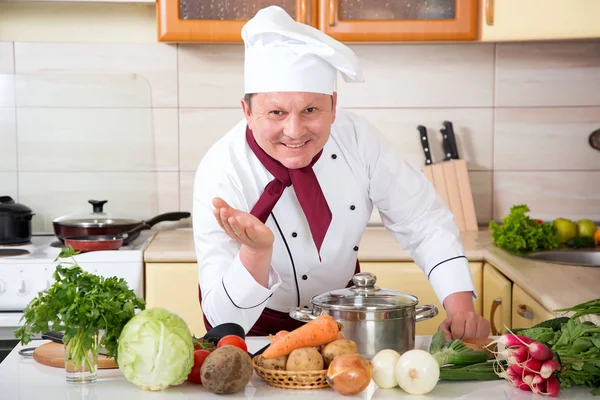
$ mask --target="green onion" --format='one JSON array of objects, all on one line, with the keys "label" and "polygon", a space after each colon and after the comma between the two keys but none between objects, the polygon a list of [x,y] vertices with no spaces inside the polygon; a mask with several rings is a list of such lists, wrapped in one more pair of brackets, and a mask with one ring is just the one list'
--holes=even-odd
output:
[{"label": "green onion", "polygon": [[[465,380],[477,380],[482,381],[503,379],[496,372],[494,368],[494,362],[489,362],[484,362],[468,365],[453,365],[445,366],[440,368],[440,380],[447,380],[460,381]],[[505,369],[507,368],[507,362],[504,360],[498,362],[504,365],[501,366]]]},{"label": "green onion", "polygon": [[478,351],[472,349],[468,347],[459,339],[451,340],[444,340],[444,331],[438,331],[433,336],[429,351],[436,359],[441,367],[448,364],[461,365],[475,364],[487,361],[488,355],[486,352]]}]

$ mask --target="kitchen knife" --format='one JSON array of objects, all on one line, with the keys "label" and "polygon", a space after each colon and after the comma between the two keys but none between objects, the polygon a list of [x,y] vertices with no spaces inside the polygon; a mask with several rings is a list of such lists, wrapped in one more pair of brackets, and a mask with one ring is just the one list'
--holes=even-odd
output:
[{"label": "kitchen knife", "polygon": [[444,161],[448,161],[452,159],[452,156],[449,143],[446,129],[441,129],[440,131],[442,135],[442,143],[444,151],[445,156]]},{"label": "kitchen knife", "polygon": [[450,152],[451,159],[455,159],[455,160],[459,159],[456,140],[453,128],[453,126],[452,122],[448,121],[444,121],[443,124],[445,128],[445,136],[447,136],[449,152]]},{"label": "kitchen knife", "polygon": [[432,164],[432,159],[429,142],[428,140],[427,131],[426,127],[422,125],[418,125],[417,129],[419,130],[419,133],[421,144],[422,145],[425,157],[425,165],[428,166]]}]

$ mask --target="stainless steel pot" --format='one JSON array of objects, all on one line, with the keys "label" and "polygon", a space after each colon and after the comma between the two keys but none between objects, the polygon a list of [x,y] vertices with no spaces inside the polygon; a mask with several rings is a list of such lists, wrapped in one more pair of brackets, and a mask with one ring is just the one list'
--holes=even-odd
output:
[{"label": "stainless steel pot", "polygon": [[415,296],[377,287],[375,274],[367,272],[356,273],[352,279],[354,286],[345,289],[337,290],[314,296],[311,300],[313,307],[312,311],[298,308],[290,312],[290,316],[297,320],[307,322],[322,315],[330,315],[343,325],[343,333],[345,337],[356,342],[359,354],[369,360],[382,349],[394,349],[401,354],[415,347],[415,323],[435,317],[439,313],[436,305],[417,305],[419,299]]}]

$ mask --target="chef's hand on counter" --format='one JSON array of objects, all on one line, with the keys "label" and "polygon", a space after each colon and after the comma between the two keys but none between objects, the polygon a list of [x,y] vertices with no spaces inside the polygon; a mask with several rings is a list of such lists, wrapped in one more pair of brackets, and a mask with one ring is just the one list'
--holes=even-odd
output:
[{"label": "chef's hand on counter", "polygon": [[440,324],[439,329],[444,331],[446,340],[469,338],[487,338],[490,334],[490,325],[489,321],[475,313],[471,292],[457,292],[447,297],[444,302],[444,307],[447,313],[447,318]]},{"label": "chef's hand on counter", "polygon": [[222,229],[233,239],[241,244],[239,256],[241,262],[257,282],[263,286],[268,287],[269,276],[274,240],[274,236],[270,229],[256,217],[250,214],[231,207],[222,199],[217,197],[213,199],[213,214]]}]

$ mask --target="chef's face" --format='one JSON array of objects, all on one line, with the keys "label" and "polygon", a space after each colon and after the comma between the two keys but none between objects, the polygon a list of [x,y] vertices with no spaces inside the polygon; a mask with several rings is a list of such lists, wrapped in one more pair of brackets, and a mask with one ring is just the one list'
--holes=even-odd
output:
[{"label": "chef's face", "polygon": [[259,146],[268,154],[286,167],[292,169],[301,168],[309,165],[313,158],[324,146],[330,135],[331,126],[335,119],[335,109],[337,97],[337,92],[331,95],[301,92],[278,92],[274,93],[260,93],[251,97],[250,105],[242,99],[242,106],[248,125],[252,131]]}]

